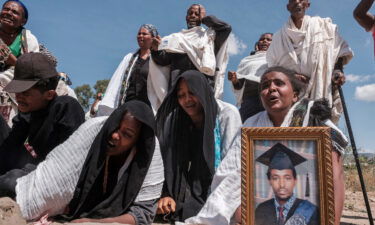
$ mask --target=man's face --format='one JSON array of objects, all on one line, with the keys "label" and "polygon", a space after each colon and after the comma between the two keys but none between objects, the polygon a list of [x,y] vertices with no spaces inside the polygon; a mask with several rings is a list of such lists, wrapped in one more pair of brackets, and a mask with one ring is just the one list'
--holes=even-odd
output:
[{"label": "man's face", "polygon": [[288,4],[287,5],[287,9],[290,13],[291,16],[296,19],[303,18],[307,9],[309,8],[310,4],[309,0],[289,0]]},{"label": "man's face", "polygon": [[39,89],[33,88],[31,88],[23,92],[17,93],[16,94],[16,100],[18,104],[18,110],[21,112],[26,113],[40,110],[44,108],[49,104],[47,103],[53,99],[55,95],[55,91],[53,90],[46,91],[42,93]]},{"label": "man's face", "polygon": [[188,29],[201,25],[202,19],[205,15],[205,9],[202,7],[198,5],[193,5],[188,9],[186,17],[186,21]]},{"label": "man's face", "polygon": [[297,180],[293,177],[293,173],[292,169],[276,170],[278,169],[271,169],[270,174],[269,184],[270,184],[277,200],[283,204],[293,195],[293,190]]}]

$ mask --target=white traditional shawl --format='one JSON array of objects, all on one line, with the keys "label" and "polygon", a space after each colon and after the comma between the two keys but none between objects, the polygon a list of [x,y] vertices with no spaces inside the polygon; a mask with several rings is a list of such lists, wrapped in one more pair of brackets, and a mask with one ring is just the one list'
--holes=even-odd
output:
[{"label": "white traditional shawl", "polygon": [[[9,116],[9,120],[7,122],[10,127],[12,127],[12,118],[16,115],[18,111],[16,101],[12,98],[14,98],[14,95],[10,95],[9,93],[5,92],[3,92],[3,88],[8,84],[10,83],[14,76],[14,66],[12,66],[6,70],[2,72],[0,72],[0,104],[3,105],[10,105],[12,109]],[[25,30],[25,34],[27,47],[28,52],[39,52],[39,44],[37,38],[29,31],[31,30]],[[21,50],[21,54],[24,54],[23,49],[22,47]]]},{"label": "white traditional shawl", "polygon": [[[187,54],[189,58],[200,72],[215,77],[215,83],[214,92],[216,98],[221,98],[223,93],[225,73],[228,61],[227,40],[222,45],[216,56],[214,51],[215,31],[210,28],[206,29],[200,26],[186,30],[186,28],[177,33],[172,34],[163,38],[158,50],[164,50],[168,52],[175,53]],[[168,89],[168,83],[163,82],[159,85],[166,85],[166,89]],[[162,77],[167,77],[169,80],[169,74]],[[156,74],[155,77],[161,76],[160,74]]]},{"label": "white traditional shawl", "polygon": [[[17,179],[16,194],[16,200],[20,207],[23,217],[28,220],[36,219],[47,213],[51,216],[61,213],[69,203],[73,196],[75,188],[88,152],[95,138],[108,117],[99,117],[87,121],[64,142],[51,151],[47,156],[45,161],[39,164],[36,170],[25,176]],[[164,172],[158,140],[156,137],[155,150],[150,166],[144,181],[135,201],[146,201],[159,198],[160,197],[164,179]]]},{"label": "white traditional shawl", "polygon": [[[28,52],[39,52],[39,44],[37,38],[29,31],[31,30],[25,30],[25,34],[27,47]],[[14,75],[14,66],[11,66],[10,68],[2,72],[0,72],[0,85],[1,90],[13,79]],[[24,54],[23,49],[22,47],[21,50],[21,54]]]},{"label": "white traditional shawl", "polygon": [[333,97],[331,81],[335,63],[340,56],[344,58],[343,64],[347,64],[353,56],[353,52],[349,47],[346,41],[342,39],[335,24],[333,24],[330,18],[325,18],[305,16],[303,22],[301,29],[296,28],[292,19],[290,18],[283,28],[273,35],[273,40],[267,52],[267,61],[269,67],[276,66],[282,66],[286,68],[291,69],[310,78],[306,93],[306,97],[314,100],[324,98],[328,100],[331,107],[336,108],[332,111],[335,113],[334,117],[335,121],[342,111],[341,107],[341,103],[338,97]]},{"label": "white traditional shawl", "polygon": [[[258,51],[255,55],[251,55],[246,57],[242,59],[239,65],[236,74],[237,72],[237,78],[240,79],[247,79],[247,80],[259,83],[261,77],[268,67],[267,65],[266,56],[266,52],[264,51]],[[236,97],[237,102],[237,106],[240,106],[242,102],[245,85],[245,83],[239,91],[232,86],[233,91]]]},{"label": "white traditional shawl", "polygon": [[[119,105],[121,100],[120,99],[120,94],[123,83],[124,75],[125,77],[125,72],[129,65],[129,63],[133,55],[133,53],[128,53],[123,59],[112,76],[110,81],[106,89],[103,99],[98,108],[97,116],[109,116]],[[130,77],[131,71],[136,61],[136,59],[135,59],[129,70],[126,82],[128,82],[128,81]]]},{"label": "white traditional shawl", "polygon": [[[211,192],[204,206],[196,216],[189,218],[184,222],[187,224],[211,224],[213,225],[228,224],[230,219],[241,202],[240,195],[240,177],[237,179],[238,174],[240,174],[240,168],[241,140],[239,134],[241,126],[241,121],[239,113],[236,107],[227,103],[218,100],[219,108],[219,117],[222,146],[225,156],[216,171],[211,186]],[[229,190],[230,194],[226,192]]]},{"label": "white traditional shawl", "polygon": [[[112,76],[105,93],[102,101],[98,109],[97,116],[109,116],[119,105],[121,100],[120,97],[122,87],[126,69],[128,68],[131,59],[134,53],[128,53],[123,59]],[[149,66],[149,71],[147,81],[147,95],[154,113],[155,114],[163,101],[165,97],[168,90],[169,72],[168,68],[157,66],[153,61],[150,55]],[[127,86],[134,65],[137,60],[138,56],[136,56],[128,72],[126,79],[126,86]]]}]

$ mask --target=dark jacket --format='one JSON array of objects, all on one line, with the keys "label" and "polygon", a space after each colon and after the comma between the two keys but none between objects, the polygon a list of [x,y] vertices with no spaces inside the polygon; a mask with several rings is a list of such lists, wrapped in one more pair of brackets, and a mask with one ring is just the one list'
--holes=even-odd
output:
[{"label": "dark jacket", "polygon": [[[0,146],[0,175],[10,170],[22,168],[27,164],[32,164],[36,165],[45,159],[46,155],[54,148],[65,141],[84,121],[84,113],[78,101],[71,97],[67,96],[58,96],[50,102],[46,108],[41,110],[29,113],[18,113],[13,120],[13,126],[8,136]],[[25,146],[26,143],[33,148],[36,155],[32,156]]]}]

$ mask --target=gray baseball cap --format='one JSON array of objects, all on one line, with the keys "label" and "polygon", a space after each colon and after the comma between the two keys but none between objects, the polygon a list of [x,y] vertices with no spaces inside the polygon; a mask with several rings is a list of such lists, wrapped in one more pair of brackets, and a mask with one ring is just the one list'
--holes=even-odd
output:
[{"label": "gray baseball cap", "polygon": [[18,58],[15,66],[14,77],[12,81],[4,88],[4,91],[12,93],[19,93],[27,90],[34,86],[39,80],[54,77],[59,75],[54,65],[48,57],[41,53],[27,53],[22,55]]}]

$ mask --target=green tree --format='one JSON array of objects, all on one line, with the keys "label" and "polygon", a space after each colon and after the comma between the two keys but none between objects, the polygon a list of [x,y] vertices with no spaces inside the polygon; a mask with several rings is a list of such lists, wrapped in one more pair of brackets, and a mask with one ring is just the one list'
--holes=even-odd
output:
[{"label": "green tree", "polygon": [[103,79],[105,80],[97,80],[96,83],[93,88],[95,89],[96,93],[96,94],[100,93],[100,92],[104,94],[109,82],[109,80],[107,79]]},{"label": "green tree", "polygon": [[74,90],[77,96],[79,102],[86,111],[89,108],[90,104],[90,100],[94,95],[91,88],[88,84],[83,84],[85,85],[77,86]]}]

